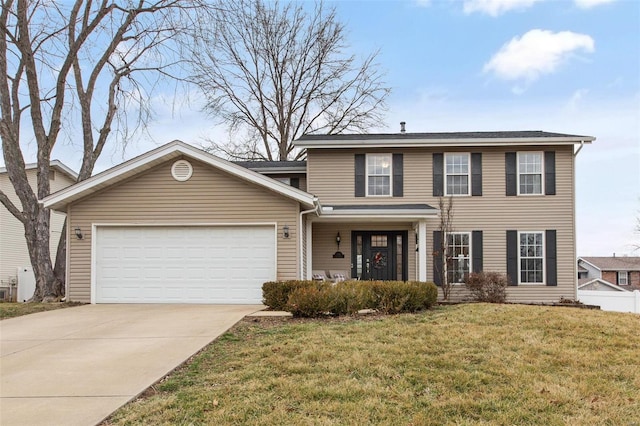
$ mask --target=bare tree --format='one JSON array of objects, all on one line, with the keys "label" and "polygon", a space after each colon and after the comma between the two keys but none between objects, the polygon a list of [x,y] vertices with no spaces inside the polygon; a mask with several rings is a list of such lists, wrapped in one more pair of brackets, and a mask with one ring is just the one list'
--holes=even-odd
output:
[{"label": "bare tree", "polygon": [[636,219],[635,234],[639,237],[638,240],[639,242],[634,244],[634,251],[640,251],[640,215],[636,217]]},{"label": "bare tree", "polygon": [[450,276],[449,272],[453,263],[453,254],[450,247],[448,239],[453,230],[453,198],[449,197],[446,202],[443,197],[439,197],[438,203],[440,212],[440,219],[438,229],[440,235],[440,239],[439,243],[435,249],[434,255],[436,259],[434,263],[434,273],[441,285],[444,300],[449,300],[454,283]]},{"label": "bare tree", "polygon": [[385,86],[375,61],[378,53],[373,53],[360,62],[352,55],[346,54],[345,26],[337,20],[335,8],[326,8],[320,1],[310,13],[301,4],[270,2],[259,0],[240,0],[233,2],[221,2],[212,24],[197,26],[198,30],[186,44],[192,56],[193,77],[207,98],[206,110],[227,125],[232,139],[228,142],[211,141],[214,150],[233,159],[285,160],[302,158],[305,152],[294,152],[292,141],[303,134],[316,133],[334,134],[346,131],[365,132],[371,127],[381,123],[385,99],[391,90]]},{"label": "bare tree", "polygon": [[[0,202],[23,224],[30,258],[36,279],[36,290],[32,301],[58,300],[64,293],[65,229],[59,244],[56,265],[52,265],[49,247],[50,212],[38,202],[50,193],[49,177],[51,153],[65,130],[80,129],[83,157],[78,180],[89,178],[96,162],[108,141],[116,137],[123,143],[148,120],[150,112],[148,103],[153,85],[163,76],[176,76],[172,42],[178,33],[194,25],[187,20],[198,4],[194,2],[174,0],[83,1],[79,0],[68,6],[45,0],[4,0],[1,5],[0,24],[4,36],[0,41],[0,67],[6,77],[0,85],[0,134],[5,165],[10,180],[20,201],[19,205],[12,203],[6,194],[0,192]],[[29,139],[33,139],[37,148],[37,186],[33,189],[27,180],[23,149]]]}]

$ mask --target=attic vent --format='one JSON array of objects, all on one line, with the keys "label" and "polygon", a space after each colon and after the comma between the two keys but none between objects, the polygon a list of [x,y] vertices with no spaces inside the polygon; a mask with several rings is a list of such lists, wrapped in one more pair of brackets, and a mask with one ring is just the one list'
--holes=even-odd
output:
[{"label": "attic vent", "polygon": [[172,165],[171,172],[174,179],[178,181],[187,181],[192,176],[193,170],[192,166],[188,161],[184,160],[178,160]]}]

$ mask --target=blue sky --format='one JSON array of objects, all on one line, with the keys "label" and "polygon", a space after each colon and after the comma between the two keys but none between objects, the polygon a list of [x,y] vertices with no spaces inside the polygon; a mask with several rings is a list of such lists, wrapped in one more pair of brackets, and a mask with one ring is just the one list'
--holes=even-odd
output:
[{"label": "blue sky", "polygon": [[[640,0],[407,0],[403,1],[344,1],[327,3],[337,8],[339,18],[345,23],[350,50],[359,57],[379,48],[379,64],[386,72],[386,81],[393,90],[388,102],[387,121],[371,132],[397,132],[401,121],[406,121],[408,132],[492,130],[541,130],[596,136],[597,140],[583,149],[577,157],[577,211],[578,255],[633,254],[633,244],[640,244],[640,235],[634,232],[636,217],[640,216]],[[106,150],[96,166],[99,171],[174,139],[200,145],[205,137],[225,134],[198,110],[200,105],[173,104],[172,93],[157,93],[156,119],[149,127],[150,138],[130,144],[124,154],[118,145]],[[80,157],[73,145],[60,143],[53,155],[75,169],[79,167]]]}]

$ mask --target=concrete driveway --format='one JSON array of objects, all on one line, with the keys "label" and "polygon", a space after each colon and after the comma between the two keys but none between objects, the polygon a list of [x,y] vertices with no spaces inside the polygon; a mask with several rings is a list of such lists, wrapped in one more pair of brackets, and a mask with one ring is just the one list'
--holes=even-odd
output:
[{"label": "concrete driveway", "polygon": [[197,352],[245,316],[262,309],[262,305],[86,305],[34,314],[0,321],[0,424],[4,426],[19,425],[92,425],[98,423]]}]

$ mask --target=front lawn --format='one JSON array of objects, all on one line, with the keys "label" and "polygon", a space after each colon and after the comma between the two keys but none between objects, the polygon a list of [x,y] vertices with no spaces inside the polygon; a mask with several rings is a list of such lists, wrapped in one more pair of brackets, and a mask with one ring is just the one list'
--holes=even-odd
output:
[{"label": "front lawn", "polygon": [[82,303],[73,302],[65,303],[61,302],[57,303],[28,303],[6,302],[2,302],[0,305],[0,320],[34,313],[82,305]]},{"label": "front lawn", "polygon": [[470,304],[435,308],[423,313],[355,320],[291,320],[278,324],[245,320],[210,345],[187,365],[114,414],[105,424],[311,424],[334,425],[391,424],[414,425],[469,424],[531,424],[552,425],[611,424],[640,425],[640,316],[570,308],[509,305]]}]

